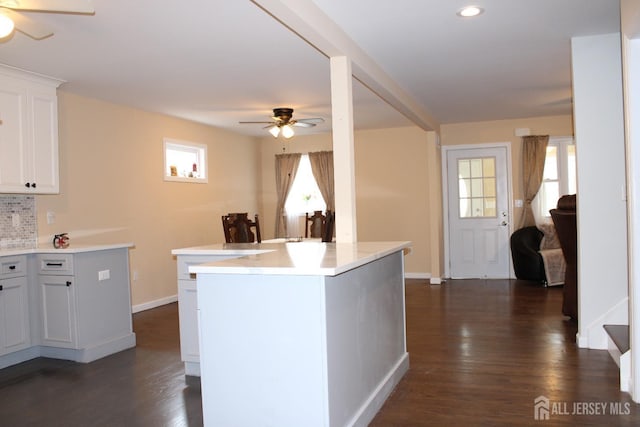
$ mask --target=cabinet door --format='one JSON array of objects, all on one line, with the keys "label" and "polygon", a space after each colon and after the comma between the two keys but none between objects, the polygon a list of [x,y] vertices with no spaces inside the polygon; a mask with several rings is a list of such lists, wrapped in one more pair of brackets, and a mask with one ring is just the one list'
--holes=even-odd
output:
[{"label": "cabinet door", "polygon": [[178,280],[179,320],[181,355],[182,362],[200,362],[199,351],[198,320],[197,317],[197,289],[195,280]]},{"label": "cabinet door", "polygon": [[42,345],[67,348],[77,348],[76,298],[75,293],[74,276],[47,276],[43,275],[39,277],[42,306]]},{"label": "cabinet door", "polygon": [[31,343],[30,336],[29,313],[27,283],[26,277],[19,277],[8,279],[0,280],[0,354],[4,354],[24,349],[30,346]]},{"label": "cabinet door", "polygon": [[57,100],[55,93],[51,95],[47,93],[32,90],[31,105],[32,118],[31,122],[33,141],[29,155],[29,172],[33,193],[59,193],[58,146]]},{"label": "cabinet door", "polygon": [[28,192],[25,186],[27,179],[26,145],[29,138],[25,133],[28,129],[26,116],[27,110],[26,95],[18,90],[12,90],[0,85],[0,191],[11,193],[21,193]]}]

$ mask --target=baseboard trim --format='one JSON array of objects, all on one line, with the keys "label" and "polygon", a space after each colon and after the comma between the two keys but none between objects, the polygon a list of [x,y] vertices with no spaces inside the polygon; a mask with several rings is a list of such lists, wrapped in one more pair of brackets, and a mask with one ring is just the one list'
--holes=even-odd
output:
[{"label": "baseboard trim", "polygon": [[155,300],[140,304],[134,305],[132,307],[132,313],[136,313],[144,311],[165,305],[170,303],[177,302],[178,298],[177,294],[171,296]]},{"label": "baseboard trim", "polygon": [[190,376],[201,377],[200,363],[198,362],[184,362],[185,371],[185,375]]},{"label": "baseboard trim", "polygon": [[405,278],[408,279],[429,279],[431,278],[431,274],[429,273],[409,273],[405,272]]},{"label": "baseboard trim", "polygon": [[135,333],[129,333],[121,337],[103,343],[97,344],[91,347],[78,349],[53,347],[47,346],[40,346],[40,356],[43,357],[74,361],[80,363],[89,363],[94,361],[116,353],[136,346],[136,337]]}]

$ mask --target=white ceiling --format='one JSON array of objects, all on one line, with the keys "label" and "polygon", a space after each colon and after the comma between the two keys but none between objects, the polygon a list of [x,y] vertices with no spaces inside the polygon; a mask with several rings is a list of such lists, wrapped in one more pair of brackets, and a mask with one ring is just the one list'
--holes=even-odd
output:
[{"label": "white ceiling", "polygon": [[[268,120],[273,107],[294,107],[294,118],[323,117],[327,122],[312,129],[298,129],[297,133],[330,132],[331,105],[328,59],[249,0],[192,0],[185,2],[162,0],[94,0],[96,15],[88,16],[30,12],[30,17],[49,24],[56,34],[39,42],[19,33],[0,44],[0,62],[66,80],[63,91],[201,122],[250,135],[265,135],[261,125],[238,124],[238,121]],[[617,0],[479,0],[471,2],[484,8],[486,13],[474,19],[460,19],[455,12],[469,2],[461,0],[314,0],[364,51],[441,124],[450,123],[565,114],[571,113],[570,37],[618,32],[620,18]],[[403,126],[411,122],[359,83],[354,82],[354,113],[357,129]]]}]

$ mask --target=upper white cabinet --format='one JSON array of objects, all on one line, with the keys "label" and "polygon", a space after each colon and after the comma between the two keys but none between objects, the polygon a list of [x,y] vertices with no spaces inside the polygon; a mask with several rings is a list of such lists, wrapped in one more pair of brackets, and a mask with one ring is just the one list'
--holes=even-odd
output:
[{"label": "upper white cabinet", "polygon": [[50,194],[59,192],[58,144],[57,88],[62,81],[0,64],[0,193]]}]

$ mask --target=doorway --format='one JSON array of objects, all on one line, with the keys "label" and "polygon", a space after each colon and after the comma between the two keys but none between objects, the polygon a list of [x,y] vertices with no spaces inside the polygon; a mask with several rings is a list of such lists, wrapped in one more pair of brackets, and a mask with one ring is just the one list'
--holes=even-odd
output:
[{"label": "doorway", "polygon": [[507,142],[501,144],[443,147],[443,190],[445,195],[444,214],[446,234],[445,243],[445,276],[456,279],[477,278],[510,278],[510,252],[509,239],[511,227],[511,187],[510,146]]}]

